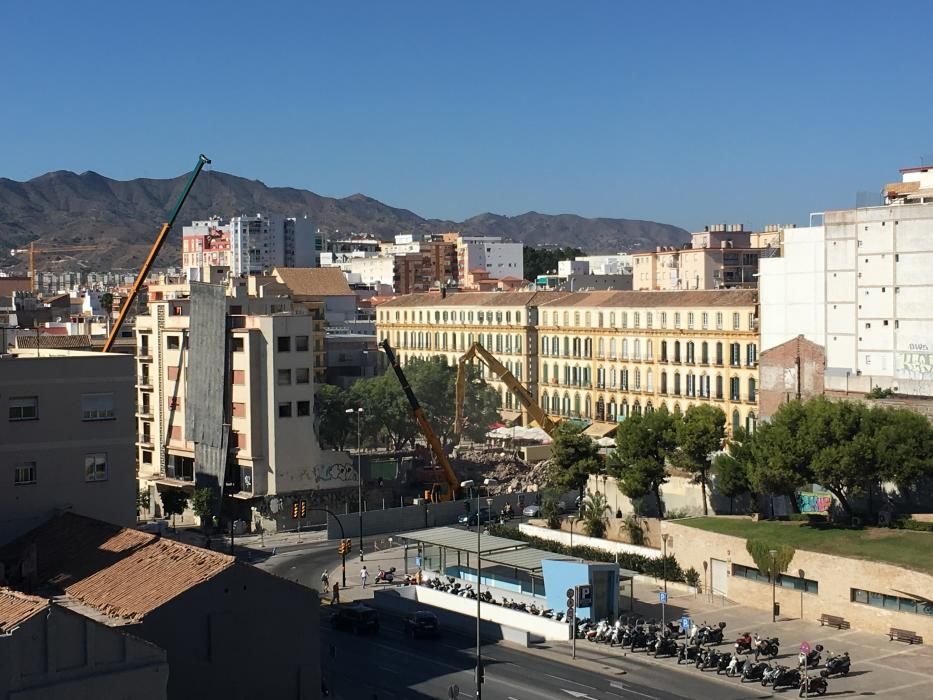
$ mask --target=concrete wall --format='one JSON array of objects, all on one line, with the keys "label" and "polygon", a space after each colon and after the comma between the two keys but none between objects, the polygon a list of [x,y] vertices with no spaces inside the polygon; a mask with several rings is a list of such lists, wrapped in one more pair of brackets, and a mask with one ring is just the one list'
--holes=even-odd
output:
[{"label": "concrete wall", "polygon": [[[818,594],[801,593],[792,589],[776,587],[776,598],[783,616],[799,618],[803,604],[803,619],[815,621],[824,613],[843,617],[856,629],[885,635],[891,627],[913,630],[928,640],[933,640],[933,616],[894,611],[851,602],[851,588],[896,596],[929,598],[933,587],[933,576],[872,561],[845,558],[798,550],[788,568],[788,574],[797,575],[798,570],[803,570],[805,578],[817,581],[819,586]],[[667,521],[663,529],[673,537],[668,549],[684,569],[692,566],[702,574],[704,589],[709,588],[713,560],[725,562],[728,572],[724,589],[715,591],[738,603],[768,610],[771,604],[771,587],[767,584],[731,575],[731,565],[736,564],[756,568],[755,563],[747,552],[745,539],[714,533]]]},{"label": "concrete wall", "polygon": [[[3,480],[0,490],[0,543],[13,538],[64,509],[124,526],[133,526],[136,518],[135,436],[136,428],[134,400],[134,357],[127,355],[42,350],[39,357],[28,355],[0,359],[0,470]],[[113,419],[84,420],[81,395],[110,394]],[[18,397],[34,397],[37,402],[37,418],[29,420],[9,420],[11,401]],[[104,480],[86,480],[85,459],[88,454],[106,454],[107,471]],[[22,463],[35,463],[35,483],[15,485],[14,468]]]},{"label": "concrete wall", "polygon": [[[671,475],[669,481],[661,489],[662,502],[666,511],[682,511],[692,515],[703,514],[702,488],[697,484],[692,483],[690,478]],[[614,516],[620,509],[624,517],[635,512],[635,508],[631,500],[621,492],[615,479],[591,476],[587,485],[587,491],[599,491],[606,494],[609,506]],[[718,500],[712,489],[708,487],[707,496],[711,509],[724,508],[728,511],[728,499]],[[641,500],[640,509],[644,512],[655,515],[656,506],[654,496],[650,494]]]},{"label": "concrete wall", "polygon": [[317,595],[311,590],[239,562],[217,576],[177,597],[146,616],[141,624],[134,627],[133,632],[167,649],[170,668],[169,698],[197,698],[220,697],[232,699],[278,698],[284,700],[310,700],[318,698],[320,693],[319,606]]},{"label": "concrete wall", "polygon": [[[658,559],[662,556],[661,551],[656,549],[603,539],[590,537],[574,532],[572,540],[574,547],[589,547],[614,554],[623,553],[638,554],[649,558]],[[570,533],[522,523],[519,527],[519,531],[528,535],[559,543],[569,547],[571,538]]]},{"label": "concrete wall", "polygon": [[165,700],[169,669],[164,650],[126,633],[119,628],[111,628],[53,604],[48,611],[34,615],[7,634],[0,635],[0,698],[22,700],[72,700],[76,698],[132,698],[142,700]]},{"label": "concrete wall", "polygon": [[[371,535],[422,529],[433,527],[456,524],[458,517],[466,512],[465,503],[470,502],[470,513],[476,510],[476,499],[469,501],[460,500],[451,502],[431,503],[363,512],[363,527],[364,535]],[[359,513],[350,513],[337,516],[343,527],[343,533],[333,518],[329,518],[327,524],[328,539],[359,536]],[[518,494],[513,493],[493,497],[492,512],[497,513],[509,502],[518,513],[520,498],[524,498],[524,504],[529,505],[538,502],[538,493]],[[483,497],[481,507],[487,507]]]}]

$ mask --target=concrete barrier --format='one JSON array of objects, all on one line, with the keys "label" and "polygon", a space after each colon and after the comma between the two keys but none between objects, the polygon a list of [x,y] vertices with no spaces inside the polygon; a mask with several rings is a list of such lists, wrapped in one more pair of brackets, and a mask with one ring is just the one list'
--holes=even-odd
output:
[{"label": "concrete barrier", "polygon": [[[637,554],[654,559],[659,559],[663,556],[661,550],[619,542],[596,538],[574,533],[572,538],[574,546],[589,547],[611,553],[626,553]],[[572,533],[526,524],[519,524],[519,531],[525,534],[547,540],[557,542],[569,547]]]}]

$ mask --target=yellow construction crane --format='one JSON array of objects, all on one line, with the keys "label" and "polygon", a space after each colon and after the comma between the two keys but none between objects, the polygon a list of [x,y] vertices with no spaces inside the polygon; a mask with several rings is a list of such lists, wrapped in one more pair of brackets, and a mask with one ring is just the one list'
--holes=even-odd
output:
[{"label": "yellow construction crane", "polygon": [[463,409],[466,386],[466,364],[476,358],[482,360],[516,397],[528,414],[548,435],[553,435],[557,424],[550,419],[531,394],[515,377],[510,371],[479,343],[475,342],[459,360],[456,384],[456,414],[454,430],[456,435],[461,435],[464,420]]},{"label": "yellow construction crane", "polygon": [[36,284],[36,255],[39,254],[71,252],[90,251],[99,249],[99,245],[52,245],[46,246],[42,245],[38,246],[34,242],[30,242],[28,251],[29,276],[32,281],[33,288]]}]

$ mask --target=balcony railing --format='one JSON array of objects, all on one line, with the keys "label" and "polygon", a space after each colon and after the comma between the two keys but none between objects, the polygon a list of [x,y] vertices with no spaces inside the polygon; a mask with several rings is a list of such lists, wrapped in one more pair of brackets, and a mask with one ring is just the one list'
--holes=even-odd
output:
[{"label": "balcony railing", "polygon": [[149,447],[151,448],[154,444],[151,435],[145,434],[139,434],[138,437],[137,445],[143,447]]}]

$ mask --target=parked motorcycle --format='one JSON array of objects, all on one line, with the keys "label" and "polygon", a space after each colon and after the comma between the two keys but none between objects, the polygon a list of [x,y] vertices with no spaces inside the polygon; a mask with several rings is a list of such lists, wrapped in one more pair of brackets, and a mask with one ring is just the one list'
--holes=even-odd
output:
[{"label": "parked motorcycle", "polygon": [[789,667],[781,665],[773,665],[764,671],[760,681],[762,686],[766,686],[772,683],[783,673],[789,669]]},{"label": "parked motorcycle", "polygon": [[677,662],[678,664],[695,662],[696,659],[701,649],[701,647],[692,644],[684,643],[679,645],[678,650],[678,657]]},{"label": "parked motorcycle", "polygon": [[724,673],[728,668],[732,661],[734,657],[731,653],[724,652],[719,654],[719,657],[717,663],[717,675]]},{"label": "parked motorcycle", "polygon": [[827,652],[827,658],[824,669],[821,671],[820,675],[825,678],[835,675],[839,675],[844,676],[848,675],[850,668],[850,658],[847,651],[837,655]]},{"label": "parked motorcycle", "polygon": [[659,655],[672,656],[678,654],[679,646],[673,637],[663,636],[659,639],[655,649],[655,655],[656,659]]},{"label": "parked motorcycle", "polygon": [[818,644],[813,647],[809,653],[805,654],[801,651],[798,655],[798,666],[802,668],[804,667],[814,669],[818,667],[821,660],[821,653],[824,647]]},{"label": "parked motorcycle", "polygon": [[380,583],[384,583],[388,584],[393,582],[395,574],[396,567],[391,567],[388,571],[384,570],[380,567],[374,581],[376,584]]},{"label": "parked motorcycle", "polygon": [[743,667],[741,678],[741,682],[760,680],[763,679],[764,675],[771,667],[770,663],[766,662],[755,662],[747,660]]},{"label": "parked motorcycle", "polygon": [[771,685],[776,689],[780,687],[798,687],[802,679],[802,675],[799,669],[793,668],[782,667],[781,671],[771,678]]},{"label": "parked motorcycle", "polygon": [[734,649],[735,647],[735,654],[748,654],[752,652],[753,646],[753,639],[750,633],[746,632],[745,634],[735,640]]},{"label": "parked motorcycle", "polygon": [[819,695],[823,695],[827,692],[828,684],[826,677],[822,675],[816,676],[809,676],[800,680],[800,685],[799,696],[802,697],[814,694]]},{"label": "parked motorcycle", "polygon": [[743,673],[746,665],[754,663],[746,659],[741,658],[737,655],[732,655],[731,659],[727,667],[725,672],[728,677],[732,677],[741,676]]},{"label": "parked motorcycle", "polygon": [[756,633],[755,638],[754,650],[756,662],[761,655],[773,659],[779,654],[779,640],[777,637],[771,638],[761,638]]}]

